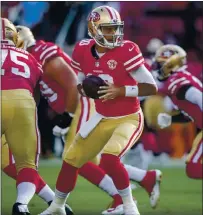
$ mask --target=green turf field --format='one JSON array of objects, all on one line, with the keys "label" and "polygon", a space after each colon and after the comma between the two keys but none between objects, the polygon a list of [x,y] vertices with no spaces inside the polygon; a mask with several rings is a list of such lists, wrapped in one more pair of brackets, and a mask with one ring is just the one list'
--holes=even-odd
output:
[{"label": "green turf field", "polygon": [[[202,215],[202,183],[203,182],[189,179],[185,176],[184,169],[180,168],[175,168],[173,169],[161,169],[164,175],[163,180],[161,192],[161,199],[158,208],[154,210],[150,208],[149,199],[145,191],[139,188],[133,191],[134,195],[138,201],[138,207],[140,211],[141,215]],[[79,178],[76,189],[70,196],[68,200],[69,204],[73,209],[76,215],[99,215],[111,200],[105,193],[85,180],[81,178]],[[16,197],[15,185],[14,181],[3,174],[2,177],[2,215],[11,215],[11,209]],[[47,166],[42,165],[40,169],[40,173],[52,188],[54,188],[57,175],[58,175],[59,167],[46,165]],[[32,215],[36,215],[40,212],[44,210],[47,206],[41,199],[35,196],[31,202],[29,207]]]}]

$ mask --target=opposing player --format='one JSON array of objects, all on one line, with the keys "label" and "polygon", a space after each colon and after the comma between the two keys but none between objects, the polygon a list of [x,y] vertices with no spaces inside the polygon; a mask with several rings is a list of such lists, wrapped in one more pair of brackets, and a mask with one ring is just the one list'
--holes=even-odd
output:
[{"label": "opposing player", "polygon": [[[170,112],[171,111],[176,110],[176,114],[171,117],[171,115],[164,113],[156,113],[157,121],[160,126],[165,127],[169,126],[173,121],[192,120],[200,131],[199,132],[194,140],[192,149],[188,156],[186,163],[186,172],[188,177],[196,179],[202,179],[202,161],[203,157],[202,152],[203,143],[202,126],[202,114],[203,110],[202,91],[202,83],[197,78],[187,71],[186,52],[180,47],[176,45],[172,45],[168,44],[161,47],[156,53],[155,57],[155,61],[153,69],[158,81],[160,82],[160,92],[167,97],[165,98],[163,103],[166,110]],[[152,107],[152,102],[149,108],[150,110]],[[183,119],[183,115],[185,119]]]},{"label": "opposing player", "polygon": [[17,192],[17,197],[16,202],[13,206],[12,213],[14,215],[19,215],[21,214],[26,215],[30,214],[28,208],[28,204],[37,190],[41,188],[41,186],[46,184],[37,172],[38,161],[40,150],[40,137],[37,125],[36,103],[33,97],[34,89],[36,86],[42,75],[42,70],[41,66],[32,55],[25,51],[16,47],[18,40],[18,34],[14,25],[7,19],[1,18],[1,75],[2,83],[1,87],[2,111],[2,129],[1,136],[5,135],[7,141],[16,162],[16,166],[17,174],[16,178]]},{"label": "opposing player", "polygon": [[81,83],[87,75],[92,74],[98,76],[107,81],[108,86],[102,87],[98,93],[105,94],[100,96],[100,100],[95,100],[96,112],[84,126],[80,130],[73,143],[65,154],[62,168],[59,174],[56,186],[55,199],[51,206],[41,214],[64,214],[64,204],[68,195],[74,188],[78,173],[79,168],[102,151],[100,166],[111,176],[117,189],[123,201],[124,213],[127,215],[139,215],[139,212],[136,205],[133,200],[127,172],[121,163],[120,158],[137,140],[141,134],[143,129],[143,115],[139,105],[138,96],[148,96],[156,93],[157,89],[152,76],[143,64],[144,60],[140,51],[137,45],[130,41],[123,41],[123,23],[118,12],[114,8],[102,6],[93,10],[88,19],[88,31],[93,40],[83,40],[77,44],[73,53],[73,67],[79,71],[78,77],[79,83],[78,87],[81,94],[83,94]]}]

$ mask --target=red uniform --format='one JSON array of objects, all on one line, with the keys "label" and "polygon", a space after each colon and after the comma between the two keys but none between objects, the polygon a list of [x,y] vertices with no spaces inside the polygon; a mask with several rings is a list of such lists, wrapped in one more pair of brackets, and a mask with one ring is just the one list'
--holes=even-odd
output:
[{"label": "red uniform", "polygon": [[2,100],[2,135],[5,134],[5,136],[13,155],[14,155],[16,162],[17,171],[20,171],[21,169],[26,167],[35,169],[38,164],[38,160],[40,151],[40,136],[37,124],[36,108],[36,104],[33,97],[34,88],[41,77],[43,72],[41,65],[37,61],[31,54],[26,51],[17,48],[13,45],[9,45],[1,44],[1,68],[2,86],[1,90]]},{"label": "red uniform", "polygon": [[33,89],[34,89],[37,82],[40,78],[42,74],[42,70],[41,66],[36,60],[33,56],[26,51],[19,49],[14,46],[1,44],[2,60],[1,74],[2,80],[2,84],[1,89],[3,90],[22,89],[26,89],[33,93]]},{"label": "red uniform", "polygon": [[160,91],[169,96],[172,100],[174,104],[176,109],[180,110],[183,114],[187,116],[195,122],[196,126],[200,128],[201,129],[203,128],[202,121],[202,112],[200,108],[196,105],[191,103],[186,100],[181,100],[177,99],[176,95],[180,88],[185,85],[189,85],[193,86],[201,91],[203,90],[202,85],[202,84],[197,78],[187,71],[185,70],[186,66],[184,66],[177,72],[173,74],[165,81],[160,90]]},{"label": "red uniform", "polygon": [[[63,113],[65,110],[65,92],[63,88],[55,81],[50,78],[45,74],[42,76],[42,80],[40,83],[41,91],[42,95],[46,97],[51,108],[57,112],[58,113]],[[69,65],[71,61],[71,60],[68,55],[63,52],[62,49],[53,43],[40,40],[41,41],[37,41],[36,45],[32,48],[31,52],[35,57],[38,61],[42,63],[42,66],[51,59],[55,57],[62,57]]]},{"label": "red uniform", "polygon": [[[83,40],[76,45],[76,46],[72,56],[73,60],[71,64],[73,68],[84,73],[86,76],[91,74],[100,77],[104,80],[114,84],[118,86],[131,85],[135,85],[138,83],[130,76],[129,72],[133,71],[139,68],[144,62],[144,60],[138,46],[134,43],[130,41],[124,41],[124,44],[120,47],[109,50],[105,55],[98,59],[95,58],[92,52],[95,51],[91,48],[95,45],[95,40]],[[95,100],[96,111],[101,114],[108,117],[113,117],[127,115],[137,112],[140,108],[139,101],[137,97],[123,97],[121,98],[117,98],[111,101],[103,102],[100,100]]]}]

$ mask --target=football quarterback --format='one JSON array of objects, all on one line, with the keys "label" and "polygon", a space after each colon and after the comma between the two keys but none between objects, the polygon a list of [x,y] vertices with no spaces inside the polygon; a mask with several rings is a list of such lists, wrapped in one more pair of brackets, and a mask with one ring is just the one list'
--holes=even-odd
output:
[{"label": "football quarterback", "polygon": [[104,94],[95,101],[96,112],[81,128],[76,136],[74,141],[64,155],[64,161],[56,183],[55,199],[47,210],[41,213],[41,215],[56,214],[64,214],[64,204],[69,193],[74,189],[79,169],[87,162],[91,160],[101,152],[101,156],[100,167],[112,178],[117,189],[123,201],[124,214],[129,215],[138,215],[140,214],[133,199],[129,181],[128,173],[120,161],[120,159],[126,152],[135,143],[142,133],[143,127],[143,115],[139,103],[138,96],[146,96],[156,94],[157,90],[156,84],[152,76],[143,64],[144,60],[137,44],[130,41],[123,40],[123,30],[124,24],[120,17],[119,13],[114,8],[107,6],[101,6],[94,9],[90,14],[88,18],[88,31],[92,39],[88,40],[83,40],[76,44],[72,57],[72,65],[78,72],[78,90],[83,95],[82,82],[87,75],[96,75],[106,81],[107,86],[100,87],[99,94]]}]

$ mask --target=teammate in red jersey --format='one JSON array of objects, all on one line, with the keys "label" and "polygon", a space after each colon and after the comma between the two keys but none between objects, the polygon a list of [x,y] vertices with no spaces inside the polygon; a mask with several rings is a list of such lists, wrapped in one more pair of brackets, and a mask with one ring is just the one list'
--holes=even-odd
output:
[{"label": "teammate in red jersey", "polygon": [[[189,178],[202,179],[202,165],[203,153],[202,155],[203,141],[202,129],[203,127],[202,116],[203,108],[202,93],[203,89],[202,84],[199,79],[198,79],[189,72],[187,70],[186,57],[186,53],[181,47],[174,45],[164,45],[156,52],[155,59],[154,69],[157,75],[157,79],[160,83],[160,92],[167,96],[165,100],[165,105],[166,109],[171,111],[173,109],[180,111],[186,118],[188,118],[194,122],[200,131],[197,135],[193,143],[192,149],[188,156],[186,163],[186,172]],[[176,116],[171,117],[168,115],[161,113],[158,117],[159,124],[165,127],[165,125],[171,125],[166,121],[172,121],[177,120]]]},{"label": "teammate in red jersey", "polygon": [[[42,64],[44,72],[41,83],[40,81],[42,95],[46,95],[48,100],[49,104],[56,112],[61,113],[65,111],[72,113],[74,113],[76,109],[78,102],[78,93],[76,87],[77,82],[76,81],[76,76],[74,71],[70,65],[70,60],[58,46],[53,43],[40,40],[41,41],[36,41],[30,29],[24,26],[17,26],[20,35],[21,41],[23,43],[24,48],[28,51]],[[20,46],[22,44],[17,44]]]},{"label": "teammate in red jersey", "polygon": [[27,206],[34,194],[42,188],[46,184],[40,176],[37,171],[40,148],[40,137],[37,124],[36,105],[34,98],[33,99],[34,89],[42,75],[42,70],[41,66],[31,54],[24,50],[17,48],[16,47],[18,40],[18,34],[14,25],[8,19],[1,18],[1,55],[2,53],[1,62],[2,63],[1,70],[1,75],[2,83],[1,87],[2,103],[2,127],[1,136],[5,135],[8,145],[11,150],[16,162],[16,166],[17,174],[16,178],[17,190],[17,197],[16,202],[13,206],[12,213],[14,215],[19,215],[21,214],[26,215],[30,214]]},{"label": "teammate in red jersey", "polygon": [[136,141],[142,133],[143,125],[143,117],[137,97],[151,95],[156,93],[156,85],[151,75],[143,64],[144,60],[140,51],[137,45],[129,41],[123,41],[123,23],[118,12],[114,8],[102,6],[93,10],[88,19],[88,28],[90,35],[94,40],[83,40],[77,44],[73,53],[73,57],[72,66],[79,71],[78,77],[79,81],[79,90],[82,94],[82,88],[81,83],[85,76],[92,74],[99,76],[110,84],[106,87],[102,87],[99,93],[105,94],[95,101],[96,107],[96,113],[80,130],[73,143],[65,153],[62,168],[59,174],[56,186],[55,199],[49,208],[41,214],[43,215],[56,213],[60,214],[64,214],[64,204],[70,191],[73,191],[77,179],[78,169],[102,151],[102,155],[100,165],[113,180],[123,201],[124,213],[127,215],[138,215],[139,213],[136,205],[133,200],[127,172],[121,163],[120,158]]}]

